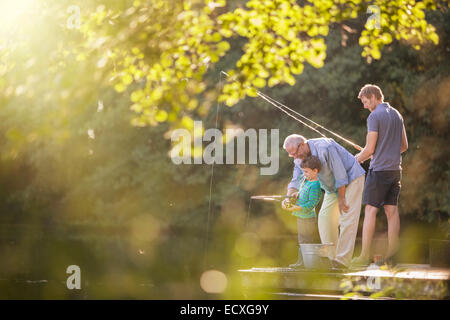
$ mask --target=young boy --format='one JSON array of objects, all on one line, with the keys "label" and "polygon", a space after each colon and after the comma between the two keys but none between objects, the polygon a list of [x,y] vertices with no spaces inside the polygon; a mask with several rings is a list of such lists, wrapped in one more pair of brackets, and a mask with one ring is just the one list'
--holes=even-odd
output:
[{"label": "young boy", "polygon": [[320,243],[320,239],[318,231],[315,208],[319,202],[322,195],[320,184],[318,180],[318,175],[321,168],[321,164],[319,158],[315,156],[310,156],[302,161],[300,166],[303,172],[304,176],[299,189],[299,195],[295,206],[292,206],[286,210],[292,211],[292,215],[297,216],[299,250],[298,251],[298,261],[294,264],[289,265],[292,268],[299,268],[303,267],[303,262],[300,244],[309,243]]}]

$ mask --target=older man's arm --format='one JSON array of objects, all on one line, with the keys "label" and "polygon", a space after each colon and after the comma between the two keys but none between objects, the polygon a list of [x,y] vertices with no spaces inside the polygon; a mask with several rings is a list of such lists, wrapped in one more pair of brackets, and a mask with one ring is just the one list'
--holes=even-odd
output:
[{"label": "older man's arm", "polygon": [[346,185],[343,185],[337,189],[338,191],[338,205],[341,213],[344,212],[348,212],[349,208],[349,207],[347,204],[345,199]]},{"label": "older man's arm", "polygon": [[[287,196],[297,196],[299,191],[298,189],[293,188],[289,188],[287,194]],[[288,203],[290,203],[290,202],[289,198],[287,198],[282,201],[281,205],[283,209],[288,209]]]},{"label": "older man's arm", "polygon": [[[294,165],[293,176],[293,177],[287,188],[287,193],[288,197],[293,195],[299,191],[298,189],[300,184],[300,182],[303,178],[303,171],[296,165]],[[282,201],[282,208],[284,209],[288,208],[285,206],[289,203],[289,199],[286,199]]]},{"label": "older man's arm", "polygon": [[340,212],[348,212],[349,208],[348,204],[346,203],[345,196],[346,186],[350,183],[348,175],[345,169],[344,165],[340,156],[336,149],[333,146],[328,149],[328,158],[329,164],[335,178],[335,187],[337,190],[338,197],[338,201]]},{"label": "older man's arm", "polygon": [[299,192],[299,190],[294,188],[289,188],[287,194],[287,196],[291,196],[294,195]]}]

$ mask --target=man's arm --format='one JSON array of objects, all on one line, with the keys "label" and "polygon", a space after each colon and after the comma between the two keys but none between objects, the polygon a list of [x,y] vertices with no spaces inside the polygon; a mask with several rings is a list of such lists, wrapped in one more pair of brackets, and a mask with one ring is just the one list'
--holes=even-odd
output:
[{"label": "man's arm", "polygon": [[[299,190],[298,190],[294,188],[288,188],[287,196],[292,196],[296,194],[297,193],[298,195]],[[288,205],[290,202],[289,198],[287,198],[282,201],[281,205],[283,209],[289,210],[288,207]]]},{"label": "man's arm", "polygon": [[340,212],[348,212],[349,208],[345,200],[345,196],[346,186],[344,185],[338,188],[338,199]]},{"label": "man's arm", "polygon": [[294,188],[289,188],[287,194],[287,196],[292,196],[294,194],[299,192],[299,190]]},{"label": "man's arm", "polygon": [[408,148],[408,141],[405,128],[404,123],[403,125],[402,138],[401,149],[401,153],[405,152]]},{"label": "man's arm", "polygon": [[348,175],[346,171],[340,156],[336,149],[333,147],[328,148],[328,153],[329,157],[328,158],[329,164],[334,176],[335,180],[335,188],[337,189],[339,206],[340,212],[348,212],[349,208],[346,203],[345,198],[346,185],[350,183],[348,180]]},{"label": "man's arm", "polygon": [[[291,196],[299,191],[298,188],[300,184],[300,182],[303,177],[303,172],[298,166],[294,164],[293,177],[287,188],[287,196]],[[289,199],[286,199],[282,201],[282,208],[286,210],[286,204],[289,203]]]},{"label": "man's arm", "polygon": [[369,131],[366,138],[366,144],[362,151],[358,154],[355,156],[357,161],[360,163],[362,163],[368,159],[372,156],[375,150],[376,145],[378,136],[378,132],[374,131]]},{"label": "man's arm", "polygon": [[313,184],[309,190],[307,195],[307,199],[303,199],[303,201],[298,200],[296,204],[286,209],[286,210],[291,211],[296,211],[299,213],[308,213],[312,211],[317,205],[320,201],[322,194],[321,188],[319,183],[315,184]]},{"label": "man's arm", "polygon": [[[299,166],[294,161],[294,167],[293,172],[292,179],[288,185],[287,187],[288,193],[287,193],[289,196],[289,192],[297,192],[300,185],[300,183],[303,178],[303,172]],[[294,189],[294,191],[293,191],[290,189]]]}]

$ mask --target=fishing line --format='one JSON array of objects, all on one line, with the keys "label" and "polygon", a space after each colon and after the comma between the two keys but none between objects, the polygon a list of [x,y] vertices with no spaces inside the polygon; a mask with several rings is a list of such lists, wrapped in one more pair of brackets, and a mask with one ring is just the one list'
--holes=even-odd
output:
[{"label": "fishing line", "polygon": [[250,214],[251,205],[252,201],[252,197],[250,197],[249,205],[248,208],[246,220],[245,225],[245,229],[249,228],[248,227],[248,225]]},{"label": "fishing line", "polygon": [[[207,224],[205,243],[204,245],[205,247],[204,267],[206,270],[207,266],[207,254],[208,250],[209,234],[209,229],[211,212],[211,208],[212,190],[213,183],[214,165],[215,161],[213,161],[211,165],[211,173],[209,191],[209,203],[208,207]],[[218,115],[219,107],[220,103],[218,101],[216,108],[216,112],[215,127],[217,130],[218,124]],[[222,71],[219,76],[219,87],[222,88]]]},{"label": "fishing line", "polygon": [[321,125],[306,117],[294,110],[281,103],[278,101],[263,93],[259,92],[259,94],[263,96],[267,99],[273,102],[273,105],[278,104],[278,106],[276,107],[282,108],[282,107],[299,116],[306,120],[307,120],[314,124],[315,126],[320,128],[330,133],[335,136],[351,145],[355,148],[360,151],[362,150],[362,147],[334,132]]},{"label": "fishing line", "polygon": [[[322,136],[322,137],[327,138],[325,135],[320,132],[317,128],[320,128],[326,131],[344,141],[352,146],[356,149],[360,151],[362,150],[362,147],[334,132],[317,123],[296,111],[290,108],[276,100],[265,94],[257,90],[256,91],[257,95],[261,98],[277,108],[278,109],[285,113],[292,118],[314,131]],[[299,119],[290,113],[291,112],[297,115],[315,125],[316,127],[310,125]],[[229,76],[226,72],[222,71],[228,78]],[[285,110],[290,110],[288,111]]]},{"label": "fishing line", "polygon": [[323,137],[325,138],[327,137],[318,130],[292,115],[281,107],[277,105],[270,100],[263,94],[261,94],[258,90],[257,92],[258,96],[259,96],[264,100],[268,102],[277,108],[291,117],[309,128],[314,131],[316,132]]}]

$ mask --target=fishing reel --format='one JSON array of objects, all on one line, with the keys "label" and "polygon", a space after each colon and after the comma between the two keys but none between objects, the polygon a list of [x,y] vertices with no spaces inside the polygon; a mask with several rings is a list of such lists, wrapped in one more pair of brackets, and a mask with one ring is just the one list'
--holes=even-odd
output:
[{"label": "fishing reel", "polygon": [[273,201],[282,202],[286,200],[287,199],[288,200],[285,204],[285,208],[288,209],[293,207],[296,206],[296,202],[298,198],[298,194],[297,194],[293,196],[277,195],[267,195],[255,196],[251,196],[251,199],[267,201]]},{"label": "fishing reel", "polygon": [[296,203],[296,202],[298,198],[298,195],[294,196],[287,196],[285,197],[288,201],[289,202],[285,203],[285,207],[288,209],[297,204]]}]

